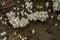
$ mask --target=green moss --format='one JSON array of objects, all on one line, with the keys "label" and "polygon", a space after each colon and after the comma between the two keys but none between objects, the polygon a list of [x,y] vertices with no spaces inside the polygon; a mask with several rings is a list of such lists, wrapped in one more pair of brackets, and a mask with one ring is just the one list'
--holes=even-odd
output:
[{"label": "green moss", "polygon": [[37,9],[43,9],[43,8],[42,4],[41,6],[37,6]]}]

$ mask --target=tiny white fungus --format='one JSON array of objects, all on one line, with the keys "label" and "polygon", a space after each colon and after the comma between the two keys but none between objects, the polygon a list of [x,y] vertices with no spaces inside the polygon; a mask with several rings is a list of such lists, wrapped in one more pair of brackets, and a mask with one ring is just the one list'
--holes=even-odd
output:
[{"label": "tiny white fungus", "polygon": [[35,32],[34,28],[32,31],[32,34],[36,33]]}]

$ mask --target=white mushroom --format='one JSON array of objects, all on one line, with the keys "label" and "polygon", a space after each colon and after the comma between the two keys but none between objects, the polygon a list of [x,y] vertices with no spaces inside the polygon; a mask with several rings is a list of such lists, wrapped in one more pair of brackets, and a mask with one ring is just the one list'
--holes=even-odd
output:
[{"label": "white mushroom", "polygon": [[32,33],[33,34],[35,34],[35,30],[33,28]]}]

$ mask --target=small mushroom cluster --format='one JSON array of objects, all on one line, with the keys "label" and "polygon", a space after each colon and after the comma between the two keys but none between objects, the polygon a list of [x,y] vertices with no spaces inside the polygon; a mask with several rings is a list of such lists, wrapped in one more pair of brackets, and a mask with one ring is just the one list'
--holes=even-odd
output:
[{"label": "small mushroom cluster", "polygon": [[10,24],[13,25],[14,29],[15,28],[17,27],[18,29],[20,25],[21,28],[25,26],[29,23],[28,19],[24,18],[21,18],[21,21],[19,17],[15,17],[15,13],[11,12],[13,13],[7,13],[7,16]]},{"label": "small mushroom cluster", "polygon": [[33,3],[34,2],[32,2],[29,0],[30,1],[25,1],[25,5],[28,12],[32,13]]},{"label": "small mushroom cluster", "polygon": [[9,18],[7,19],[11,19],[15,17],[15,15],[16,17],[15,12],[10,11],[10,12],[5,15]]},{"label": "small mushroom cluster", "polygon": [[7,40],[7,37],[5,35],[7,34],[4,30],[1,34],[0,32],[0,36],[3,38],[0,38],[0,40]]},{"label": "small mushroom cluster", "polygon": [[52,0],[53,2],[53,11],[59,11],[60,9],[60,0]]},{"label": "small mushroom cluster", "polygon": [[27,40],[27,37],[24,37],[20,35],[19,38],[22,40]]},{"label": "small mushroom cluster", "polygon": [[32,20],[37,21],[35,20],[45,21],[46,21],[46,20],[49,16],[47,11],[38,11],[40,12],[37,11],[29,15],[27,15],[27,18],[32,21]]}]

